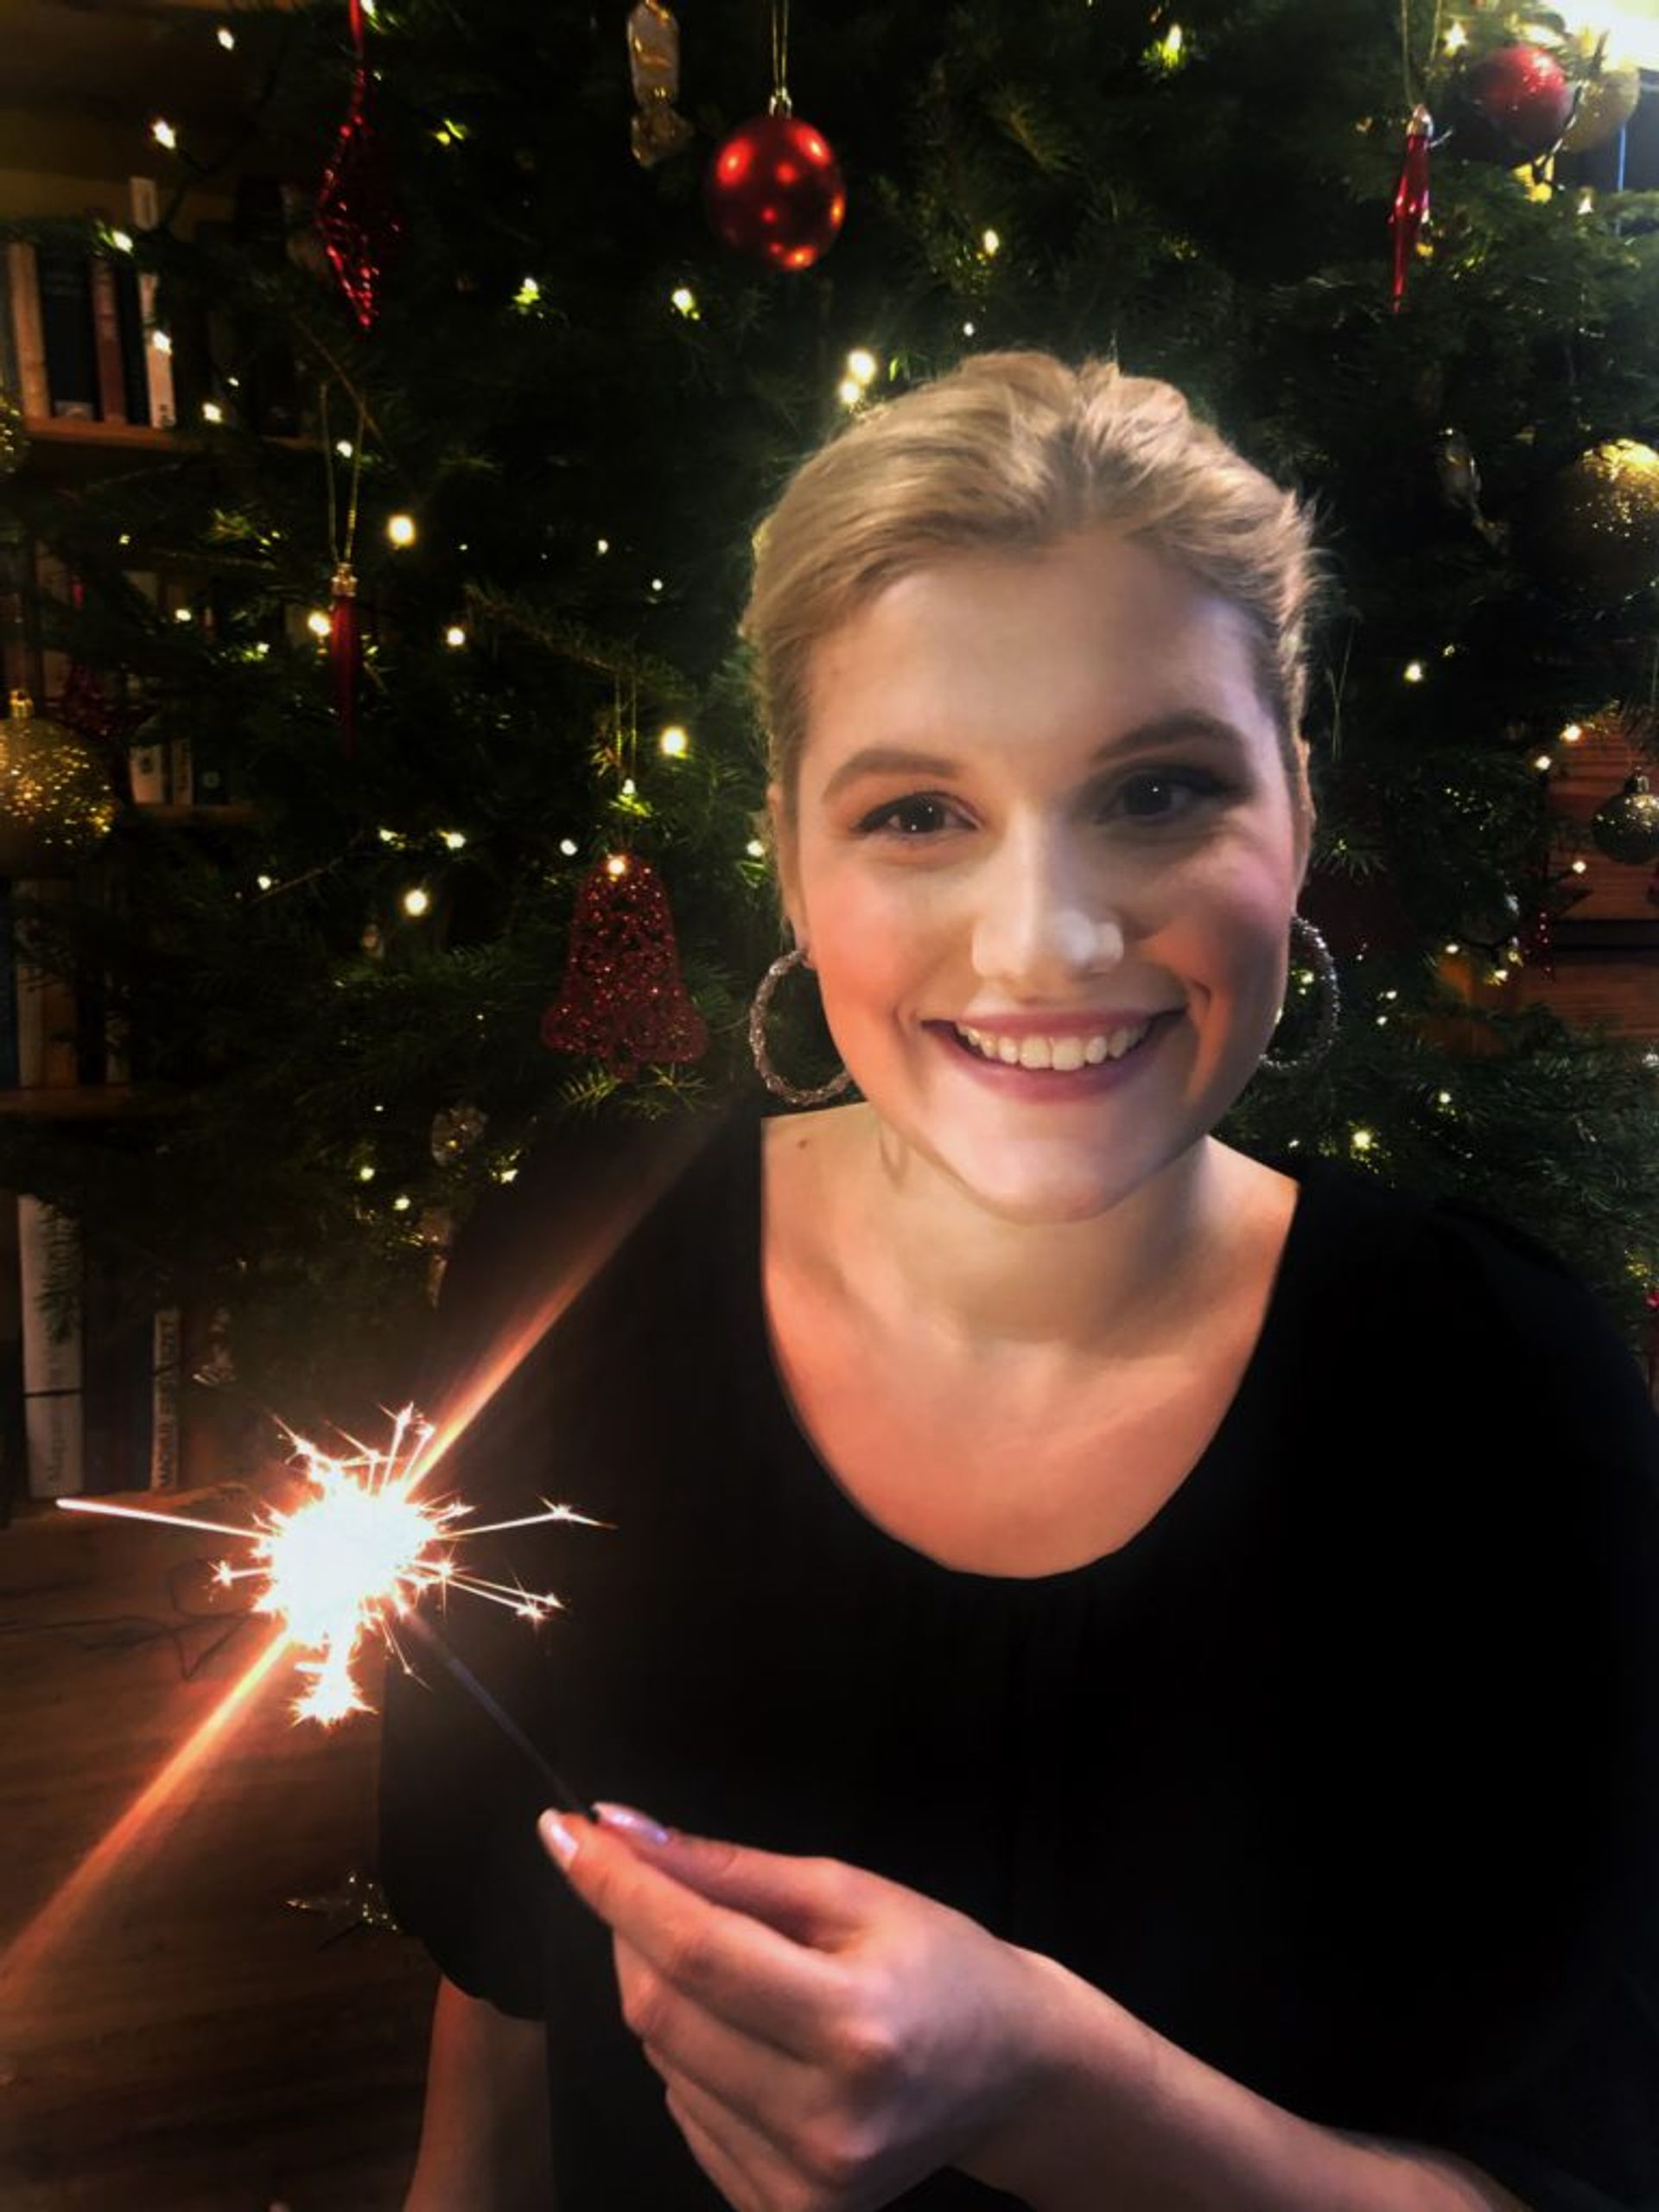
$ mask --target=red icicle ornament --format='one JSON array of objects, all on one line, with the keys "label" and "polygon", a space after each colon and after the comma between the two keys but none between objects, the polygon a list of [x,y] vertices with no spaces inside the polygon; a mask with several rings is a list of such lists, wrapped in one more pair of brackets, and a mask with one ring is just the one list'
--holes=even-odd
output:
[{"label": "red icicle ornament", "polygon": [[361,328],[366,332],[375,321],[385,266],[403,233],[404,219],[396,200],[385,149],[368,112],[369,83],[362,0],[348,0],[350,27],[357,59],[350,103],[317,197],[315,219],[328,260]]},{"label": "red icicle ornament", "polygon": [[1394,248],[1392,295],[1394,312],[1399,313],[1404,304],[1410,265],[1428,215],[1430,204],[1429,158],[1433,124],[1427,107],[1420,103],[1414,111],[1408,125],[1404,157],[1390,219]]},{"label": "red icicle ornament", "polygon": [[346,757],[352,758],[355,750],[357,691],[363,660],[357,577],[349,562],[340,563],[332,580],[328,645],[335,711],[341,730]]},{"label": "red icicle ornament", "polygon": [[577,897],[562,991],[542,1018],[541,1041],[551,1051],[596,1056],[616,1080],[630,1080],[640,1065],[685,1062],[701,1058],[709,1044],[706,1022],[687,993],[681,976],[674,928],[664,887],[653,865],[631,854],[612,854],[592,868]]}]

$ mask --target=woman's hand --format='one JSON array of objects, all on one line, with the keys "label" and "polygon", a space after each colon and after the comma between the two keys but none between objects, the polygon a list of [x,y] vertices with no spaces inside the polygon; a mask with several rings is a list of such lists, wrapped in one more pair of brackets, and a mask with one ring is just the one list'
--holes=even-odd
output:
[{"label": "woman's hand", "polygon": [[929,2173],[951,2164],[1017,2192],[1047,2074],[1064,2048],[1065,2015],[1076,1993],[1104,2002],[1052,1962],[998,1941],[972,1920],[888,1880],[836,1861],[781,1856],[665,1833],[626,1808],[601,1808],[601,1823],[544,1815],[542,1840],[579,1896],[611,1928],[624,2017],[667,2087],[667,2105],[701,2166],[738,2212],[861,2212],[886,2204]]}]

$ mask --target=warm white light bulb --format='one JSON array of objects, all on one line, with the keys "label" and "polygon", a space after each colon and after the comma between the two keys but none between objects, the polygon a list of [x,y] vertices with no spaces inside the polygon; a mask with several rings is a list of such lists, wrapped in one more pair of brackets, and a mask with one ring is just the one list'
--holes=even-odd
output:
[{"label": "warm white light bulb", "polygon": [[390,516],[386,524],[386,536],[394,547],[405,548],[414,543],[417,534],[416,523],[412,516],[402,512]]},{"label": "warm white light bulb", "polygon": [[1407,664],[1403,671],[1403,680],[1412,684],[1423,682],[1425,675],[1424,664],[1421,661],[1414,660]]},{"label": "warm white light bulb", "polygon": [[662,731],[659,741],[660,748],[664,755],[677,758],[685,756],[689,747],[689,735],[683,727],[676,725],[666,728]]},{"label": "warm white light bulb", "polygon": [[175,150],[178,143],[176,130],[171,123],[163,118],[158,118],[153,120],[150,126],[150,134],[155,142],[168,150]]},{"label": "warm white light bulb", "polygon": [[467,632],[460,625],[452,625],[446,628],[444,634],[444,643],[452,649],[459,649],[467,644]]},{"label": "warm white light bulb", "polygon": [[522,282],[514,297],[514,304],[522,310],[527,310],[539,301],[541,296],[539,283],[533,276],[527,276]]},{"label": "warm white light bulb", "polygon": [[681,315],[688,319],[698,319],[700,312],[696,295],[687,285],[676,286],[671,296],[671,304]]},{"label": "warm white light bulb", "polygon": [[211,424],[222,424],[225,419],[222,407],[217,402],[208,401],[202,404],[201,412],[203,420]]},{"label": "warm white light bulb", "polygon": [[465,849],[467,839],[464,834],[456,830],[446,830],[440,833],[446,848],[452,852]]},{"label": "warm white light bulb", "polygon": [[313,635],[321,639],[328,638],[331,633],[331,621],[328,614],[320,610],[314,609],[307,614],[307,626]]},{"label": "warm white light bulb", "polygon": [[417,886],[411,887],[404,893],[401,903],[404,912],[414,918],[427,914],[430,906],[430,895],[424,887]]},{"label": "warm white light bulb", "polygon": [[842,380],[837,388],[837,395],[842,405],[849,409],[858,405],[863,396],[863,387],[855,380],[849,377]]},{"label": "warm white light bulb", "polygon": [[999,234],[995,229],[988,227],[982,233],[981,242],[982,252],[988,258],[995,256],[1000,250],[1001,241]]},{"label": "warm white light bulb", "polygon": [[749,840],[746,850],[749,856],[759,859],[766,856],[766,848],[762,842],[757,838]]},{"label": "warm white light bulb", "polygon": [[230,51],[234,49],[236,43],[235,33],[227,26],[219,26],[216,33],[217,41],[223,49]]},{"label": "warm white light bulb", "polygon": [[121,229],[112,229],[109,233],[110,243],[114,249],[124,254],[130,254],[134,250],[134,240],[130,233]]},{"label": "warm white light bulb", "polygon": [[868,385],[877,375],[878,365],[875,356],[868,348],[854,348],[848,355],[846,365],[849,375],[861,385]]},{"label": "warm white light bulb", "polygon": [[567,837],[560,841],[559,851],[567,857],[573,857],[578,853],[579,848],[575,842]]}]

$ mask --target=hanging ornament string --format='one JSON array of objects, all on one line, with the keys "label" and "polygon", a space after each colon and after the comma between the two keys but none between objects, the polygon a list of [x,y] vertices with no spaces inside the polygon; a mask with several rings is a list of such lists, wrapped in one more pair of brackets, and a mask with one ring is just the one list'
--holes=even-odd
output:
[{"label": "hanging ornament string", "polygon": [[329,429],[327,386],[323,385],[321,409],[327,486],[328,538],[332,562],[328,643],[334,706],[346,758],[355,753],[357,690],[362,666],[360,613],[353,559],[358,524],[366,405],[359,400],[356,434],[351,443],[351,470],[343,533],[340,526],[334,448]]},{"label": "hanging ornament string", "polygon": [[792,105],[787,85],[790,0],[772,0],[771,32],[773,88],[769,105],[769,113],[786,117],[792,113]]}]

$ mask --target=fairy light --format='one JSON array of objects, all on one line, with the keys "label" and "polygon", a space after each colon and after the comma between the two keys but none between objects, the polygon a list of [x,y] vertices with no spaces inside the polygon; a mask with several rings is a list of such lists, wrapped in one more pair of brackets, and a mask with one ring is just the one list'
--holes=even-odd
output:
[{"label": "fairy light", "polygon": [[664,728],[660,734],[659,742],[661,751],[668,758],[683,758],[689,750],[689,735],[682,726],[675,725]]},{"label": "fairy light", "polygon": [[218,44],[226,52],[234,50],[237,42],[234,32],[227,26],[221,25],[217,29],[216,36]]},{"label": "fairy light", "polygon": [[367,1184],[375,1179],[376,1171],[372,1164],[365,1164],[358,1169],[358,1179],[361,1183]]},{"label": "fairy light", "polygon": [[422,918],[430,910],[430,894],[423,887],[415,886],[407,890],[403,895],[401,903],[404,912],[411,918]]},{"label": "fairy light", "polygon": [[392,1202],[393,1211],[401,1213],[410,1210],[411,1201],[407,1194],[400,1194]]},{"label": "fairy light", "polygon": [[449,851],[457,852],[464,849],[467,842],[465,833],[451,830],[440,832],[442,841]]},{"label": "fairy light", "polygon": [[837,396],[843,406],[850,409],[858,405],[864,397],[863,387],[855,380],[849,377],[842,380],[837,387]]},{"label": "fairy light", "polygon": [[1442,41],[1442,52],[1448,56],[1455,55],[1468,43],[1469,35],[1467,29],[1460,21],[1454,21],[1446,31]]},{"label": "fairy light", "polygon": [[450,625],[444,631],[444,642],[450,649],[460,649],[467,643],[467,636],[464,628],[458,625]]},{"label": "fairy light", "polygon": [[650,581],[650,589],[654,594],[660,594],[664,588],[664,580],[659,576],[653,576]]},{"label": "fairy light", "polygon": [[225,419],[222,407],[217,402],[209,401],[203,403],[201,410],[202,419],[211,424],[222,424]]},{"label": "fairy light", "polygon": [[177,133],[173,124],[164,118],[157,118],[152,120],[150,126],[150,136],[156,143],[169,151],[176,150],[178,141]]},{"label": "fairy light", "polygon": [[765,857],[766,848],[760,839],[756,838],[749,841],[746,848],[746,851],[749,857],[759,859]]},{"label": "fairy light", "polygon": [[1574,721],[1564,725],[1559,734],[1560,743],[1575,746],[1582,741],[1584,734],[1582,726]]},{"label": "fairy light", "polygon": [[688,320],[700,320],[700,307],[696,295],[689,286],[682,284],[675,288],[671,295],[671,303],[682,318]]},{"label": "fairy light", "polygon": [[389,517],[385,527],[387,538],[394,547],[406,548],[415,543],[417,534],[417,528],[413,516],[404,512],[397,512]]},{"label": "fairy light", "polygon": [[988,259],[994,257],[1000,251],[1001,243],[1000,234],[993,228],[988,227],[982,232],[981,247],[982,256]]},{"label": "fairy light", "polygon": [[961,327],[962,334],[964,337],[972,338],[976,334],[976,324],[971,321],[965,321]]},{"label": "fairy light", "polygon": [[306,620],[308,628],[314,636],[321,640],[328,639],[331,633],[331,622],[329,615],[321,610],[314,609],[308,613]]},{"label": "fairy light", "polygon": [[527,311],[539,302],[541,296],[539,283],[533,276],[525,276],[514,296],[513,305],[522,311]]},{"label": "fairy light", "polygon": [[175,609],[175,622],[181,625],[188,625],[193,619],[192,610],[187,606],[181,606]]},{"label": "fairy light", "polygon": [[1535,770],[1543,774],[1548,774],[1554,766],[1552,757],[1547,753],[1541,753],[1535,757],[1533,764]]},{"label": "fairy light", "polygon": [[274,879],[268,874],[259,874],[256,878],[257,887],[263,893],[268,893],[273,888]]},{"label": "fairy light", "polygon": [[560,841],[558,850],[566,857],[575,857],[580,849],[575,841],[567,837]]},{"label": "fairy light", "polygon": [[1409,683],[1419,683],[1424,680],[1426,672],[1424,664],[1417,659],[1408,663],[1402,672],[1404,681]]},{"label": "fairy light", "polygon": [[170,357],[173,352],[173,344],[170,333],[163,328],[156,327],[149,334],[149,341],[153,350],[162,356]]},{"label": "fairy light", "polygon": [[607,555],[611,548],[608,539],[601,537],[596,540],[595,549],[597,553],[601,556]]},{"label": "fairy light", "polygon": [[629,872],[629,861],[625,855],[610,855],[605,862],[607,873],[613,878],[620,878]]},{"label": "fairy light", "polygon": [[112,249],[124,254],[131,254],[135,250],[135,243],[131,234],[124,230],[117,228],[108,231],[108,241]]},{"label": "fairy light", "polygon": [[1375,1142],[1374,1133],[1368,1128],[1361,1128],[1351,1132],[1350,1141],[1351,1150],[1359,1153],[1366,1153],[1372,1149]]}]

